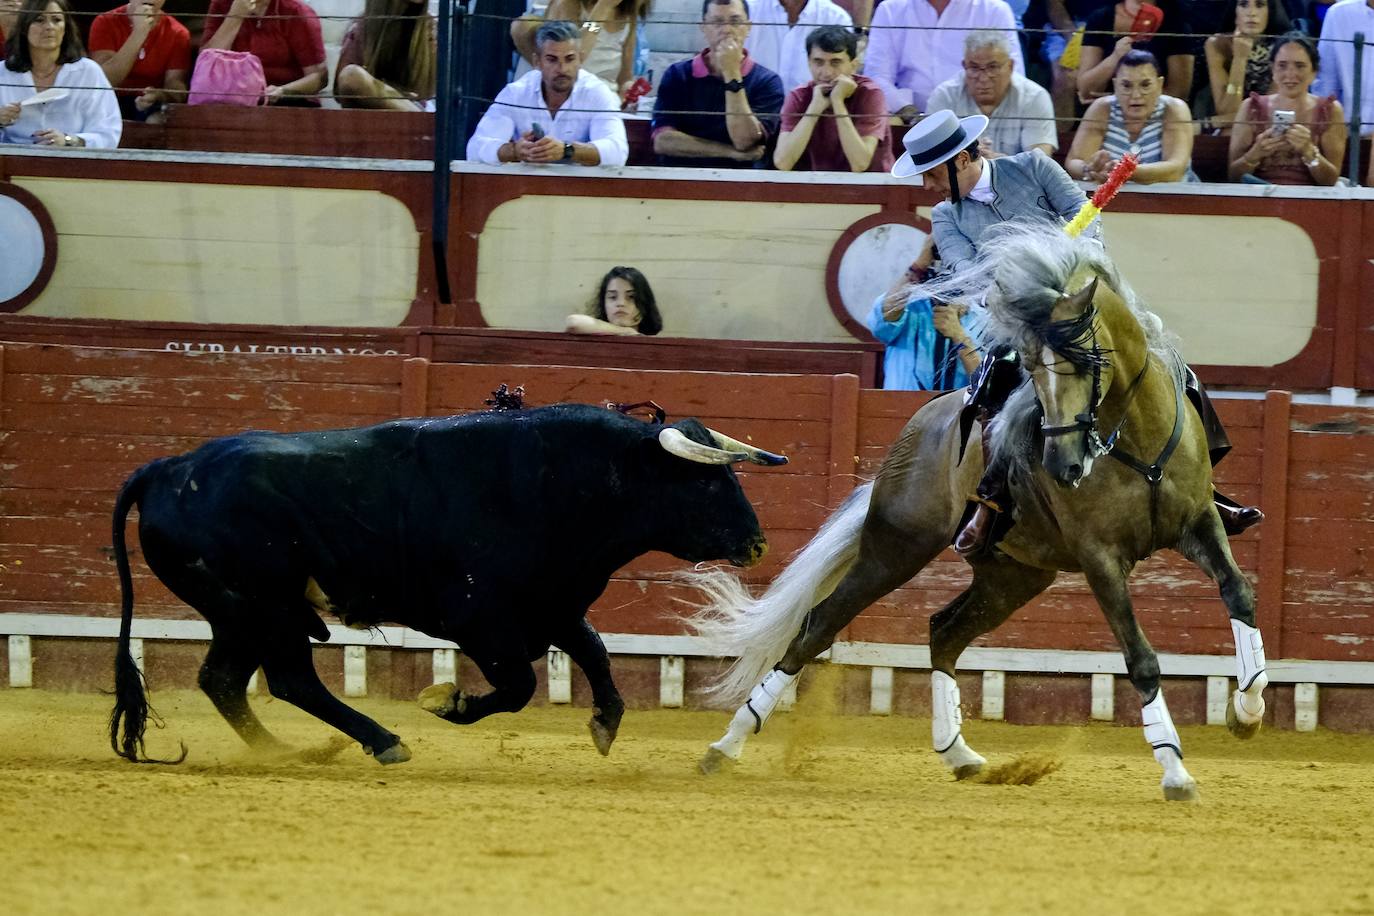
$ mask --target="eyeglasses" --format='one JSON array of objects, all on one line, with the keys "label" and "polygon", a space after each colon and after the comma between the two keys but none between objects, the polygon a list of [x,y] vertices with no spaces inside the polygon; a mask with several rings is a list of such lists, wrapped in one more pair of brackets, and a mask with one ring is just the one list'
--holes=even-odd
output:
[{"label": "eyeglasses", "polygon": [[1001,73],[1010,65],[1010,61],[999,62],[995,62],[985,65],[978,65],[965,61],[963,64],[964,69],[968,75],[974,78],[987,77],[993,77]]}]

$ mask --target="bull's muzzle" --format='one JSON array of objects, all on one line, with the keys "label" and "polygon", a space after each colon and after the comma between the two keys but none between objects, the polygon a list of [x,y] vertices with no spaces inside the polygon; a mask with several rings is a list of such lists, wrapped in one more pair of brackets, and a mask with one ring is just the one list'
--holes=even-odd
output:
[{"label": "bull's muzzle", "polygon": [[731,560],[732,565],[745,568],[755,566],[761,561],[768,551],[768,545],[766,537],[760,534],[744,554]]}]

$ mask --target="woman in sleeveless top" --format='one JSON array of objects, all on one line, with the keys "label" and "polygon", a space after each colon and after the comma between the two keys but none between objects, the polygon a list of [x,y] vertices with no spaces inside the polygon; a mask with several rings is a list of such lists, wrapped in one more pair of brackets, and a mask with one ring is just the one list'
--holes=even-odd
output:
[{"label": "woman in sleeveless top", "polygon": [[1271,87],[1270,51],[1273,37],[1283,35],[1291,26],[1282,0],[1231,0],[1220,32],[1207,39],[1204,48],[1213,107],[1212,125],[1228,131],[1244,99],[1254,93],[1267,94]]},{"label": "woman in sleeveless top", "polygon": [[1332,186],[1338,181],[1345,154],[1348,134],[1341,105],[1333,98],[1320,99],[1309,92],[1320,64],[1317,48],[1310,38],[1294,32],[1277,40],[1271,55],[1274,94],[1251,96],[1241,107],[1231,134],[1229,175],[1233,180],[1292,185]]},{"label": "woman in sleeveless top", "polygon": [[1116,163],[1128,152],[1137,155],[1139,165],[1131,180],[1143,184],[1196,179],[1190,169],[1193,135],[1190,111],[1183,101],[1163,94],[1164,80],[1155,56],[1145,51],[1132,51],[1123,57],[1113,77],[1114,94],[1095,100],[1083,117],[1065,161],[1066,172],[1076,179],[1097,182],[1104,181]]},{"label": "woman in sleeveless top", "polygon": [[582,30],[582,68],[601,78],[623,99],[634,80],[634,60],[638,23],[647,14],[650,0],[551,0],[543,20],[529,16],[512,24],[511,33],[517,48],[527,61],[534,62],[534,35],[542,21],[569,21],[580,25]]}]

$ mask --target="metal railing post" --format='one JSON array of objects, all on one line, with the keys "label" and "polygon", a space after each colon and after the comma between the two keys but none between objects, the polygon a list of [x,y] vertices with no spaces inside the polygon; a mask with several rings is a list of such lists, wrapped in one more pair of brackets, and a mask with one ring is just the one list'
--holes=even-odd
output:
[{"label": "metal railing post", "polygon": [[1363,53],[1365,42],[1364,32],[1356,32],[1353,37],[1354,49],[1353,82],[1353,91],[1350,118],[1350,140],[1352,147],[1350,155],[1349,180],[1353,186],[1361,184],[1361,118],[1363,67]]},{"label": "metal railing post", "polygon": [[438,298],[441,303],[450,304],[452,300],[447,263],[451,142],[452,101],[454,93],[453,13],[454,0],[440,0],[439,7],[436,73],[436,91],[434,133],[434,154],[432,182],[431,230],[432,248]]}]

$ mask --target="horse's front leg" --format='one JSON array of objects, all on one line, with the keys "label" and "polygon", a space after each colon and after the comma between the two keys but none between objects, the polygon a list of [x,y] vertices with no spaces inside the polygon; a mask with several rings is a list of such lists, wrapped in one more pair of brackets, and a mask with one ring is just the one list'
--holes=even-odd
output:
[{"label": "horse's front leg", "polygon": [[[1129,678],[1143,700],[1141,714],[1145,737],[1164,772],[1161,784],[1166,800],[1197,800],[1197,784],[1184,766],[1181,739],[1169,713],[1160,684],[1160,674],[1157,656],[1135,618],[1127,584],[1128,567],[1106,555],[1104,560],[1084,569],[1086,577],[1122,650]],[[1095,557],[1104,556],[1107,551],[1092,551]]]},{"label": "horse's front leg", "polygon": [[1265,712],[1264,690],[1268,683],[1262,635],[1256,625],[1254,592],[1250,582],[1235,563],[1222,523],[1214,507],[1209,508],[1179,544],[1180,552],[1195,563],[1218,584],[1222,598],[1230,615],[1236,654],[1238,687],[1227,706],[1226,717],[1228,728],[1238,738],[1249,739],[1260,730]]}]

